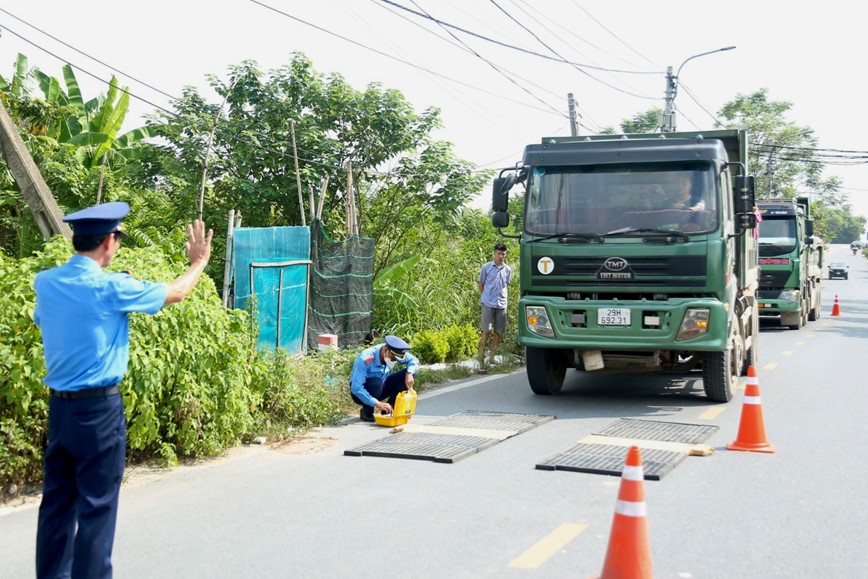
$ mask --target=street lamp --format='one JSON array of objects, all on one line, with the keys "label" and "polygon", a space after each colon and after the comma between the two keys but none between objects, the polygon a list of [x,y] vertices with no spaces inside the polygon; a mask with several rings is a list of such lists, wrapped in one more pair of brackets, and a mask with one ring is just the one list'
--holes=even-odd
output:
[{"label": "street lamp", "polygon": [[666,80],[665,106],[661,125],[661,132],[674,132],[676,129],[676,124],[674,102],[677,93],[678,81],[681,69],[689,61],[699,57],[719,52],[727,51],[737,48],[734,46],[728,46],[718,49],[701,53],[691,56],[682,62],[674,76],[672,73],[672,66],[667,67]]}]

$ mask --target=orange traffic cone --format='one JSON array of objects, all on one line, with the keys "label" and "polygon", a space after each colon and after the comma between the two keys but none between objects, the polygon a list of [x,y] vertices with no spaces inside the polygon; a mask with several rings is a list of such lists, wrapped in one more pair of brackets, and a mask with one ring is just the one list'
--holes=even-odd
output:
[{"label": "orange traffic cone", "polygon": [[764,427],[760,393],[755,370],[753,364],[748,368],[742,412],[736,440],[726,445],[728,450],[774,453],[774,447],[767,441]]},{"label": "orange traffic cone", "polygon": [[646,517],[646,508],[644,490],[644,477],[640,449],[636,446],[631,446],[627,454],[617,501],[606,555],[600,579],[649,579],[653,577]]},{"label": "orange traffic cone", "polygon": [[838,296],[836,293],[834,300],[831,316],[835,317],[836,316],[840,316],[840,310]]}]

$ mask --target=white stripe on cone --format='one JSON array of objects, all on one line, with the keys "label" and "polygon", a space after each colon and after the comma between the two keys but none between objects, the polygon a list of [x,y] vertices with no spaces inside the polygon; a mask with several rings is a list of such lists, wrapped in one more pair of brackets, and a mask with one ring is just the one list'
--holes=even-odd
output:
[{"label": "white stripe on cone", "polygon": [[759,396],[744,396],[743,400],[744,404],[761,405],[761,397]]},{"label": "white stripe on cone", "polygon": [[635,466],[625,465],[622,472],[622,479],[626,480],[635,481],[640,481],[644,479],[644,475],[643,470],[641,466]]},{"label": "white stripe on cone", "polygon": [[616,502],[615,512],[624,516],[635,517],[646,517],[646,502],[637,502],[618,500]]}]

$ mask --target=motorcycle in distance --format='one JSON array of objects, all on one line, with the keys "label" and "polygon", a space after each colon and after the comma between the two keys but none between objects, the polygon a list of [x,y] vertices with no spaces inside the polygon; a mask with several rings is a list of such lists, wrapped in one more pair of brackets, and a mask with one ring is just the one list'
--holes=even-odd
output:
[{"label": "motorcycle in distance", "polygon": [[858,251],[858,248],[855,246],[851,246],[851,248],[853,255],[856,255]]}]

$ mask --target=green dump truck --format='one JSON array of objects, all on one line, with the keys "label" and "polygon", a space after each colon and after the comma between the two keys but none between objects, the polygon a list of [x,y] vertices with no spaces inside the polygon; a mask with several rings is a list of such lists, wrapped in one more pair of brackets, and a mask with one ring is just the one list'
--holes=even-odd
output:
[{"label": "green dump truck", "polygon": [[819,319],[821,312],[821,286],[824,246],[820,238],[813,236],[813,223],[810,217],[810,206],[808,197],[798,197],[794,199],[776,199],[760,200],[758,206],[761,217],[759,228],[759,260],[760,272],[758,298],[761,316],[780,316],[780,325],[799,330],[807,322]]},{"label": "green dump truck", "polygon": [[516,184],[524,184],[525,202],[520,239],[520,300],[518,306],[518,340],[526,349],[526,364],[530,387],[536,394],[551,395],[561,391],[567,369],[592,372],[688,374],[701,371],[706,396],[713,401],[730,401],[738,379],[757,358],[758,339],[756,210],[753,178],[747,174],[747,138],[742,130],[716,130],[699,132],[543,138],[542,143],[526,146],[522,165],[501,171],[493,183],[492,224],[499,229],[509,225],[508,194]]}]

